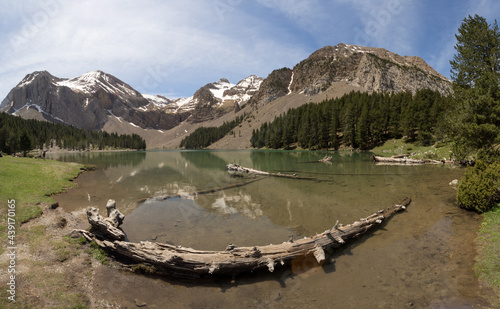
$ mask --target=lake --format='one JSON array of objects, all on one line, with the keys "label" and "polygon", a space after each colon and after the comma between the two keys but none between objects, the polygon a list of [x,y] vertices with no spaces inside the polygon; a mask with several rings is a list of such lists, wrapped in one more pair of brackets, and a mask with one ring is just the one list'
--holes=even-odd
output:
[{"label": "lake", "polygon": [[[155,241],[207,250],[222,250],[230,243],[240,246],[264,245],[312,235],[332,228],[336,221],[347,224],[387,207],[408,196],[413,199],[406,212],[398,214],[381,228],[335,251],[328,264],[319,267],[303,260],[293,267],[277,269],[273,274],[263,273],[242,275],[230,280],[196,284],[132,274],[101,266],[96,272],[97,282],[102,282],[96,292],[109,302],[133,307],[137,298],[152,307],[215,307],[259,307],[392,308],[468,308],[484,305],[479,285],[472,270],[475,253],[474,237],[480,222],[480,216],[460,210],[454,203],[456,191],[447,184],[463,175],[463,169],[444,166],[395,166],[374,164],[369,152],[330,152],[333,157],[331,164],[318,162],[327,152],[294,151],[149,151],[145,152],[115,152],[51,154],[51,158],[94,165],[98,169],[82,174],[76,181],[79,187],[55,197],[64,210],[82,216],[86,206],[97,206],[104,216],[107,199],[116,199],[117,207],[126,217],[122,228],[130,241]],[[295,174],[314,179],[308,180],[270,177],[256,178],[250,175],[240,178],[231,177],[224,167],[228,162],[269,172]],[[212,193],[192,195],[200,191],[253,181],[245,185]],[[147,199],[166,195],[179,196],[160,201]]]}]

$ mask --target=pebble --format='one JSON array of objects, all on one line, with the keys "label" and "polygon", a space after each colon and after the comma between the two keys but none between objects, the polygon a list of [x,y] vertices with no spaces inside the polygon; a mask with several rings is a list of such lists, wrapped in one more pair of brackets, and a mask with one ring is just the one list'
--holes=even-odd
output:
[{"label": "pebble", "polygon": [[144,302],[140,300],[136,299],[135,298],[135,303],[137,307],[144,307],[148,305]]}]

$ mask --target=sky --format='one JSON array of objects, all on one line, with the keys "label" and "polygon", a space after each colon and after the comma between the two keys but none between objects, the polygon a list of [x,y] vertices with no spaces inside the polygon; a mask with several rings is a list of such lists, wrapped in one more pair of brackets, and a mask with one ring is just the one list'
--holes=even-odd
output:
[{"label": "sky", "polygon": [[342,43],[384,48],[400,55],[419,56],[444,76],[450,77],[450,61],[455,53],[455,35],[464,18],[476,14],[484,17],[491,24],[500,16],[500,0],[262,0],[78,0],[0,0],[0,101],[28,74],[36,71],[45,70],[58,77],[73,78],[90,71],[101,70],[117,77],[143,94],[160,94],[171,98],[188,97],[205,84],[224,78],[235,84],[249,75],[267,77],[273,70],[285,67],[291,68],[322,47]]}]

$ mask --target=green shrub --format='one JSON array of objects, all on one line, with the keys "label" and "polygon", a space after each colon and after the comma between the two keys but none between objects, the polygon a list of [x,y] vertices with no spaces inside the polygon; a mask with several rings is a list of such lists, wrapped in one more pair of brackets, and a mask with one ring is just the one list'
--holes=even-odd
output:
[{"label": "green shrub", "polygon": [[460,207],[468,210],[472,210],[481,213],[492,209],[494,205],[500,201],[500,162],[495,162],[489,165],[481,161],[477,161],[474,167],[469,167],[466,172],[464,177],[459,185],[457,195],[457,201]]}]

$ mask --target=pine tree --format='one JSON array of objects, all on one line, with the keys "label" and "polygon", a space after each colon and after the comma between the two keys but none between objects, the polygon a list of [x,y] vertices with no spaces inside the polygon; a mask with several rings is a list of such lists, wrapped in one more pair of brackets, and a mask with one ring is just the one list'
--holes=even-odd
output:
[{"label": "pine tree", "polygon": [[358,120],[355,135],[355,140],[356,146],[357,144],[360,149],[366,149],[368,145],[369,141],[370,133],[369,127],[370,129],[369,120],[369,114],[368,103],[364,102],[361,112],[361,114]]},{"label": "pine tree", "polygon": [[498,76],[500,72],[500,34],[496,19],[493,25],[488,24],[485,18],[481,17],[476,14],[474,17],[470,16],[464,19],[456,35],[457,43],[455,47],[457,52],[450,63],[451,65],[451,76],[455,86],[461,89],[469,89],[480,85],[490,77],[498,81]]},{"label": "pine tree", "polygon": [[452,68],[451,75],[454,85],[456,102],[450,113],[448,120],[452,134],[455,140],[455,154],[460,160],[475,154],[480,150],[487,153],[492,152],[497,152],[496,147],[500,141],[500,32],[496,21],[490,25],[483,17],[477,15],[473,17],[469,16],[463,20],[456,36],[457,42],[455,48],[457,52],[450,63]]},{"label": "pine tree", "polygon": [[19,146],[21,151],[23,151],[23,156],[26,157],[28,151],[32,150],[32,140],[26,128],[22,133],[20,137],[20,139]]}]

